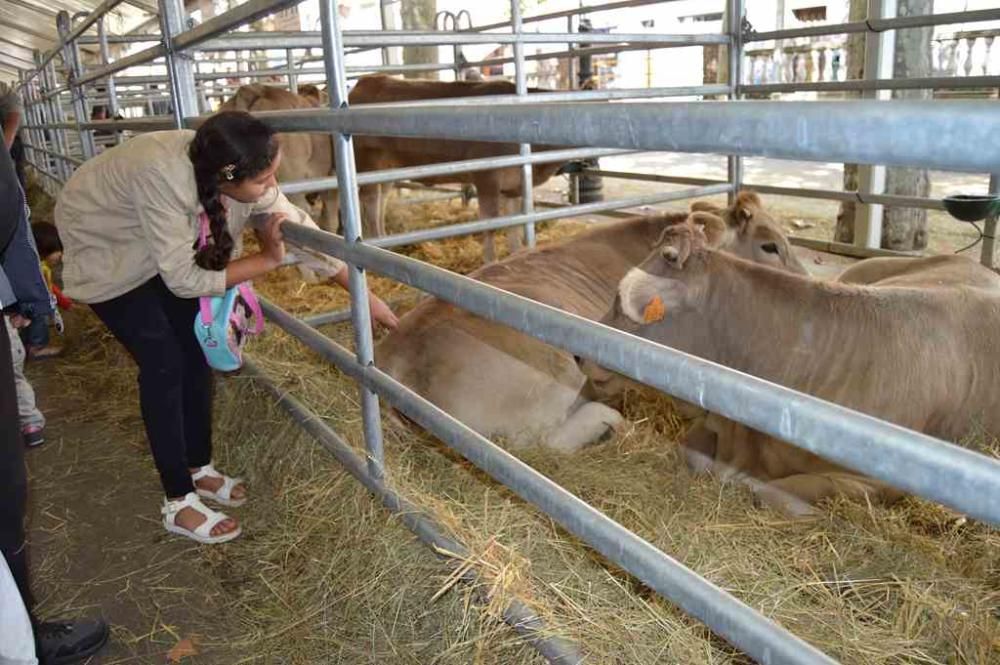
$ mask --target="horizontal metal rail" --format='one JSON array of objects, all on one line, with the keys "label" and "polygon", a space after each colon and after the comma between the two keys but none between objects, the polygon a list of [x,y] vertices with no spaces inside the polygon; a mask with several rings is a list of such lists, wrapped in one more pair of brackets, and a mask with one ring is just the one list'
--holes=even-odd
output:
[{"label": "horizontal metal rail", "polygon": [[[677,0],[626,0],[619,2],[614,2],[603,4],[582,6],[577,8],[528,17],[521,19],[522,24],[545,21],[583,14],[588,14],[626,8],[633,8],[657,4],[665,4]],[[483,31],[510,27],[510,20],[496,23],[473,27],[471,31]]]},{"label": "horizontal metal rail", "polygon": [[[525,43],[541,44],[556,43],[627,43],[658,44],[661,49],[671,46],[690,46],[728,44],[728,35],[711,34],[601,33],[523,33],[519,35],[508,33],[432,32],[384,31],[367,33],[357,32],[345,32],[343,39],[344,45],[350,47],[369,47],[425,45],[511,44],[520,39]],[[241,33],[248,36],[227,35],[197,42],[199,51],[231,51],[255,48],[260,49],[321,48],[320,33],[259,33]],[[183,47],[190,48],[189,40],[184,40]],[[206,23],[193,30],[202,28]]]},{"label": "horizontal metal rail", "polygon": [[[410,179],[415,179],[521,166],[527,163],[534,164],[551,163],[596,157],[624,155],[633,152],[611,149],[579,148],[564,150],[552,150],[535,153],[526,158],[519,155],[502,156],[467,160],[359,173],[356,180],[359,186],[387,183]],[[338,188],[337,177],[332,176],[321,178],[313,178],[281,183],[280,188],[286,194],[310,193]]]},{"label": "horizontal metal rail", "polygon": [[887,18],[877,18],[854,22],[761,32],[750,31],[744,35],[744,43],[778,40],[839,34],[860,33],[871,31],[878,32],[902,29],[961,23],[1000,20],[1000,9],[987,9],[983,10]]},{"label": "horizontal metal rail", "polygon": [[631,573],[686,612],[702,621],[729,642],[764,664],[793,663],[800,664],[835,663],[830,658],[672,558],[512,455],[458,421],[377,368],[358,364],[351,353],[314,329],[267,301],[261,301],[267,318],[331,362],[342,371],[386,399],[407,416],[433,434],[489,475],[544,512],[569,531],[589,544],[610,560]]},{"label": "horizontal metal rail", "polygon": [[79,159],[50,150],[46,148],[42,148],[29,143],[23,143],[24,147],[29,149],[34,150],[54,158],[63,160],[77,166],[83,164],[83,160]]},{"label": "horizontal metal rail", "polygon": [[928,498],[973,517],[1000,525],[1000,461],[934,438],[825,401],[561,311],[413,259],[362,243],[349,244],[333,234],[286,222],[281,226],[285,238],[297,245],[328,254],[422,290],[489,320],[500,322],[540,340],[592,360],[605,367],[722,416],[781,439],[835,463],[884,481],[901,490]]},{"label": "horizontal metal rail", "polygon": [[900,251],[866,247],[834,241],[826,241],[796,236],[788,236],[790,244],[832,254],[860,258],[883,257],[914,257],[925,256],[925,253],[918,251]]},{"label": "horizontal metal rail", "polygon": [[[744,183],[743,188],[766,194],[804,198],[855,202],[863,204],[875,204],[936,210],[944,210],[944,203],[939,199],[894,195],[865,194],[855,191],[848,191],[785,187]],[[584,169],[580,173],[603,177],[640,181],[675,184],[700,185],[722,184],[728,181],[718,179],[671,176],[663,176],[612,171],[597,169]]]},{"label": "horizontal metal rail", "polygon": [[732,186],[727,183],[705,187],[671,192],[662,192],[636,197],[568,206],[550,210],[504,216],[485,220],[454,224],[434,228],[418,230],[394,235],[368,239],[367,244],[375,247],[388,248],[409,245],[424,242],[499,230],[521,225],[600,213],[606,211],[633,208],[667,202],[728,193],[732,191]]},{"label": "horizontal metal rail", "polygon": [[51,50],[46,54],[33,70],[27,73],[20,81],[18,88],[22,87],[35,78],[62,50],[66,45],[72,43],[109,11],[126,0],[105,0],[91,11]]},{"label": "horizontal metal rail", "polygon": [[315,109],[254,114],[279,131],[333,131],[357,134],[492,141],[546,145],[572,145],[768,157],[786,159],[901,166],[980,173],[996,170],[996,156],[1000,150],[1000,113],[995,102],[982,101],[891,101],[813,102],[632,102],[571,106],[556,104],[492,105],[487,124],[480,109],[461,105],[448,108],[375,108],[373,104],[346,110]]},{"label": "horizontal metal rail", "polygon": [[754,93],[759,94],[801,92],[826,92],[882,90],[935,89],[943,90],[979,88],[1000,88],[1000,76],[953,76],[951,77],[935,77],[900,79],[852,80],[844,81],[824,81],[789,83],[743,85],[739,88],[742,93]]},{"label": "horizontal metal rail", "polygon": [[[300,427],[318,441],[359,483],[380,500],[384,507],[399,518],[404,525],[437,554],[445,553],[449,556],[467,560],[469,553],[465,545],[446,534],[444,529],[427,514],[386,484],[384,479],[374,477],[368,473],[364,459],[313,411],[282,389],[254,363],[248,359],[243,372],[265,388]],[[584,659],[576,646],[562,638],[547,635],[544,623],[520,599],[515,599],[501,612],[505,621],[553,665],[582,665]],[[474,567],[461,577],[473,586],[481,581]]]},{"label": "horizontal metal rail", "polygon": [[128,56],[114,61],[109,64],[84,73],[75,82],[79,85],[106,78],[115,73],[136,66],[148,63],[165,56],[166,50],[163,44],[157,44]]},{"label": "horizontal metal rail", "polygon": [[173,46],[176,50],[180,51],[192,48],[208,40],[217,35],[226,33],[241,26],[293,6],[300,4],[301,0],[249,0],[245,3],[207,20],[195,27],[173,37]]}]

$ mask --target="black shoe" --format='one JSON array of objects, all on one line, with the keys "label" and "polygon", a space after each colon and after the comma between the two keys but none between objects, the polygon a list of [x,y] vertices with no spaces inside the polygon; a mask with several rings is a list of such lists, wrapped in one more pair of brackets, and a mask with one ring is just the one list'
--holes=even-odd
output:
[{"label": "black shoe", "polygon": [[99,620],[84,620],[41,622],[34,626],[37,657],[40,665],[68,665],[79,662],[99,651],[109,639],[109,628],[106,622]]},{"label": "black shoe", "polygon": [[44,428],[35,425],[33,426],[28,426],[22,430],[22,435],[25,445],[29,448],[33,448],[42,445],[45,441],[44,432]]}]

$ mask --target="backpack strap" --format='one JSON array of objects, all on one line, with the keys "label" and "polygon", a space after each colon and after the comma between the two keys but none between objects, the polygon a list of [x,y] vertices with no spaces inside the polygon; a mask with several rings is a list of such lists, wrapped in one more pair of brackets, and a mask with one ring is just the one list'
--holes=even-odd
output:
[{"label": "backpack strap", "polygon": [[264,316],[259,302],[254,292],[247,282],[243,282],[238,285],[239,292],[249,307],[253,315],[254,321],[254,327],[252,334],[259,334],[263,331],[264,325]]},{"label": "backpack strap", "polygon": [[[200,316],[202,325],[207,328],[211,326],[213,322],[213,316],[210,298],[206,297],[200,297],[199,302]],[[207,245],[209,229],[209,220],[206,213],[203,211],[198,214],[199,230],[198,250],[199,250]]]}]

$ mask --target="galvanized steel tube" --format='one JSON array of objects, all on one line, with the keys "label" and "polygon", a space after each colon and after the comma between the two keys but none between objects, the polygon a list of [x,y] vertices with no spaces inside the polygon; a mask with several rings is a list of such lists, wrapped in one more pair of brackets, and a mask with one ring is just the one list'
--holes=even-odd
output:
[{"label": "galvanized steel tube", "polygon": [[[352,139],[348,133],[336,133],[334,143],[337,178],[342,185],[339,189],[341,218],[347,240],[352,245],[360,244],[362,239],[361,212],[356,181],[356,169]],[[348,102],[343,57],[343,48],[335,0],[320,0],[321,21],[324,44],[324,63],[327,74],[330,109],[347,108]],[[348,264],[349,286],[357,363],[367,366],[374,364],[373,337],[368,288],[364,271],[356,265]],[[378,396],[367,387],[359,386],[363,424],[369,472],[373,477],[380,478],[385,475],[382,429]]]},{"label": "galvanized steel tube", "polygon": [[841,102],[655,102],[568,106],[557,104],[492,106],[487,124],[480,109],[457,105],[452,108],[360,108],[336,111],[311,110],[257,114],[280,131],[338,131],[362,134],[452,139],[459,134],[463,139],[537,144],[612,147],[625,149],[732,154],[778,158],[913,167],[978,173],[995,171],[1000,150],[1000,114],[991,101],[891,101]]}]

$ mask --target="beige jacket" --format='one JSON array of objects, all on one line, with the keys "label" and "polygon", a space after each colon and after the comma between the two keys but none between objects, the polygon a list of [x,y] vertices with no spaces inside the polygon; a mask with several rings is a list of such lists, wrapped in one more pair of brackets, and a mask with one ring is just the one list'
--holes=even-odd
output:
[{"label": "beige jacket", "polygon": [[[61,191],[55,209],[55,220],[64,248],[65,294],[84,303],[99,303],[123,295],[159,274],[173,293],[184,298],[224,294],[226,272],[205,270],[195,265],[193,244],[197,237],[197,215],[200,209],[193,169],[187,151],[195,131],[176,130],[142,134],[81,164]],[[317,227],[308,214],[290,203],[279,191],[256,204],[245,204],[226,198],[229,229],[236,242],[235,256],[242,250],[241,236],[245,223],[252,214],[278,212],[286,214],[289,221]],[[343,268],[342,261],[303,254],[301,262],[321,276],[333,276]]]}]

